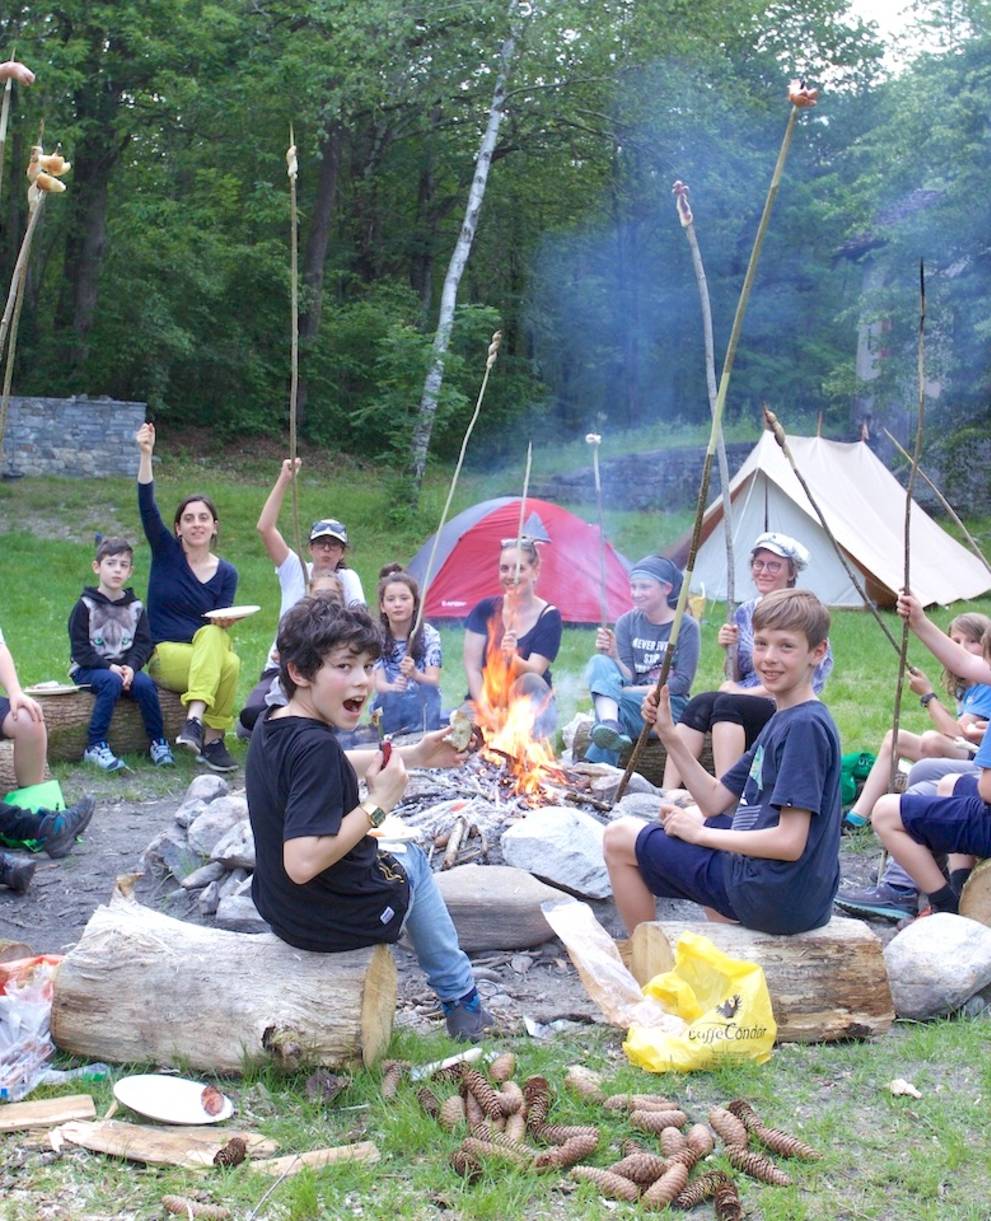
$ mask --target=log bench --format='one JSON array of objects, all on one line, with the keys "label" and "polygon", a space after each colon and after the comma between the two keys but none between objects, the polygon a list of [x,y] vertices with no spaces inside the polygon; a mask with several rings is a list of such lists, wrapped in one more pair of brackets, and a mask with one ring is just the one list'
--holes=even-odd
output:
[{"label": "log bench", "polygon": [[[656,736],[650,735],[638,757],[636,771],[655,786],[662,787],[664,770],[666,762],[666,748]],[[573,747],[574,758],[582,761],[591,742],[590,738],[592,722],[579,724],[576,730]],[[712,774],[714,769],[711,740],[711,735],[707,733],[704,740],[700,761],[703,768]],[[621,753],[618,766],[625,769],[633,747]]]},{"label": "log bench", "polygon": [[[88,727],[95,698],[88,689],[81,688],[73,693],[58,695],[36,694],[32,696],[42,706],[48,735],[48,761],[53,762],[72,762],[81,760],[86,744]],[[119,699],[115,707],[108,738],[115,754],[142,754],[147,752],[148,742],[138,706],[132,699]],[[167,740],[173,741],[185,721],[185,709],[177,693],[158,687]],[[0,740],[0,791],[8,791],[17,787],[13,769],[13,742]]]},{"label": "log bench", "polygon": [[51,1023],[52,1038],[58,1047],[77,1056],[106,1062],[166,1064],[205,1072],[240,1074],[248,1063],[273,1063],[288,1068],[303,1063],[333,1067],[371,1065],[382,1055],[390,1039],[396,1000],[396,968],[390,948],[384,945],[330,955],[296,950],[271,934],[236,933],[187,923],[151,910],[116,889],[109,903],[95,910],[75,947],[64,958],[55,975]]},{"label": "log bench", "polygon": [[891,1026],[895,1013],[880,940],[863,921],[835,916],[825,927],[788,936],[774,936],[731,924],[669,921],[642,923],[635,929],[632,940],[632,972],[641,985],[674,966],[673,948],[682,932],[689,931],[708,937],[720,950],[734,957],[755,962],[763,966],[777,1026],[777,1042],[814,1042],[881,1035]]}]

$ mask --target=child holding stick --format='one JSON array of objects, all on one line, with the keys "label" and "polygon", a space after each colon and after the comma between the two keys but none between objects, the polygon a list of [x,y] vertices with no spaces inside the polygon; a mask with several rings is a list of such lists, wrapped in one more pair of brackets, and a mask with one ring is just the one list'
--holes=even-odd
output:
[{"label": "child holding stick", "polygon": [[383,640],[383,651],[374,668],[375,698],[371,710],[381,709],[381,726],[383,733],[396,734],[437,730],[441,723],[441,701],[439,687],[442,663],[441,639],[435,627],[423,622],[411,640],[412,627],[419,617],[420,593],[417,581],[398,564],[388,564],[381,569],[377,591]]}]

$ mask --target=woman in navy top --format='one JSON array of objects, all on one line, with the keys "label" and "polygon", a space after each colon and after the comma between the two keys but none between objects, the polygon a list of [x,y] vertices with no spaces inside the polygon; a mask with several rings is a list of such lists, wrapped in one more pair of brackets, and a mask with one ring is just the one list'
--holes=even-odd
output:
[{"label": "woman in navy top", "polygon": [[135,437],[139,448],[138,501],[142,524],[152,552],[147,603],[150,628],[156,646],[147,671],[161,687],[180,692],[188,717],[176,741],[215,771],[231,771],[238,765],[224,745],[224,733],[232,725],[240,661],[232,646],[227,629],[233,620],[203,617],[207,612],[232,606],[238,579],[236,568],[211,552],[219,524],[212,500],[199,494],[185,498],[175,512],[172,531],[164,523],[155,502],[152,465],[155,436],[154,425],[145,423]]},{"label": "woman in navy top", "polygon": [[562,623],[560,611],[535,593],[540,571],[540,559],[535,541],[523,536],[517,549],[517,539],[503,540],[499,558],[499,578],[504,594],[480,600],[467,618],[464,645],[464,664],[468,680],[469,696],[483,722],[498,728],[504,719],[500,714],[517,696],[528,696],[535,708],[534,736],[547,737],[553,732],[556,722],[550,666],[555,659],[561,643]]}]

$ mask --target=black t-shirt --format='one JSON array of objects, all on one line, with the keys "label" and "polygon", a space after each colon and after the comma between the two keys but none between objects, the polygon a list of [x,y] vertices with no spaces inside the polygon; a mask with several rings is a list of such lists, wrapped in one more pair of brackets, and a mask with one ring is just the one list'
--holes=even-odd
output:
[{"label": "black t-shirt", "polygon": [[246,763],[246,792],[257,857],[251,892],[257,909],[280,938],[299,949],[332,953],[397,940],[411,899],[408,879],[396,860],[379,850],[377,840],[367,835],[336,863],[302,885],[291,881],[283,866],[283,846],[288,839],[338,834],[343,817],[359,804],[358,779],[329,725],[306,717],[271,718],[271,714],[255,726]]},{"label": "black t-shirt", "polygon": [[[534,652],[552,662],[556,659],[560,647],[562,634],[562,622],[560,610],[549,604],[543,608],[534,625],[517,639],[517,650],[520,657],[525,660]],[[472,609],[466,622],[467,630],[486,637],[486,644],[483,657],[483,669],[491,651],[498,652],[505,630],[502,617],[503,599],[500,595],[483,599]],[[548,686],[552,685],[551,670],[549,666],[542,675]],[[494,631],[489,635],[490,623]]]},{"label": "black t-shirt", "polygon": [[841,762],[839,736],[828,709],[815,699],[776,713],[765,726],[751,749],[722,777],[722,784],[741,797],[731,824],[735,831],[758,830],[777,825],[781,808],[808,809],[811,813],[807,843],[800,858],[794,863],[727,852],[725,859],[725,882],[734,910],[744,925],[770,934],[792,934],[827,924],[839,881],[839,851],[841,816],[840,779]]}]

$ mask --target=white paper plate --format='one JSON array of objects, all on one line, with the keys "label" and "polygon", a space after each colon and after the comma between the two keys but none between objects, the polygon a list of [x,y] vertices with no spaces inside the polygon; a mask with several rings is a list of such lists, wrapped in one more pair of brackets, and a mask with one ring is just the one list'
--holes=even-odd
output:
[{"label": "white paper plate", "polygon": [[114,1084],[114,1095],[119,1103],[146,1117],[166,1123],[194,1125],[217,1123],[230,1118],[235,1111],[231,1100],[224,1095],[221,1111],[215,1115],[209,1114],[202,1105],[202,1094],[206,1083],[162,1074],[143,1074],[124,1077]]},{"label": "white paper plate", "polygon": [[228,619],[235,620],[248,617],[260,611],[261,607],[257,605],[247,605],[235,606],[204,612],[202,616],[212,619]]},{"label": "white paper plate", "polygon": [[89,689],[89,684],[78,685],[61,683],[56,681],[40,683],[24,688],[24,693],[32,697],[41,696],[64,695],[72,694],[82,689]]}]

